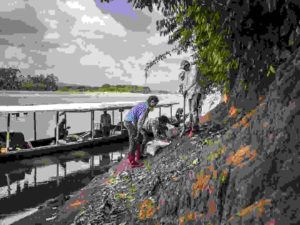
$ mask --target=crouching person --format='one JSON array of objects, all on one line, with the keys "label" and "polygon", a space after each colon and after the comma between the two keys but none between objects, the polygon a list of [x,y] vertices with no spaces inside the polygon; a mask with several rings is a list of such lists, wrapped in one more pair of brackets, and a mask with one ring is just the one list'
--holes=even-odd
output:
[{"label": "crouching person", "polygon": [[143,139],[142,137],[142,142],[140,146],[141,157],[143,158],[146,156],[145,151],[145,147],[147,143],[149,140],[149,134],[153,134],[154,139],[161,140],[166,140],[167,138],[166,131],[168,130],[167,125],[168,124],[170,124],[169,118],[165,116],[161,116],[157,118],[147,118],[142,128],[141,132]]},{"label": "crouching person", "polygon": [[140,103],[135,106],[129,111],[125,117],[124,121],[124,125],[128,131],[129,141],[129,149],[128,158],[130,163],[132,167],[140,167],[144,165],[141,163],[136,162],[135,157],[135,156],[137,145],[142,128],[145,121],[148,116],[149,112],[153,110],[156,105],[158,104],[159,100],[157,96],[150,96],[147,100],[146,102]]}]

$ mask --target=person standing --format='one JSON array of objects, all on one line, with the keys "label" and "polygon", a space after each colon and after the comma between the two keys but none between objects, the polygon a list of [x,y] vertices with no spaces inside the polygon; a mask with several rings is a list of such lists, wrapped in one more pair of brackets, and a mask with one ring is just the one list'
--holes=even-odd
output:
[{"label": "person standing", "polygon": [[59,132],[59,139],[65,139],[68,135],[68,129],[71,127],[67,127],[67,123],[66,118],[63,118],[61,122],[59,124],[59,130],[58,128]]},{"label": "person standing", "polygon": [[139,167],[144,165],[135,161],[135,154],[139,137],[141,133],[142,128],[145,121],[148,116],[149,112],[154,110],[155,106],[158,104],[159,100],[157,96],[149,96],[149,97],[146,102],[143,102],[138,104],[132,108],[131,109],[127,114],[124,119],[124,125],[127,130],[128,130],[129,142],[129,149],[128,158],[130,163],[132,167]]},{"label": "person standing", "polygon": [[195,64],[195,66],[191,66],[190,62],[186,60],[183,60],[180,65],[181,72],[179,75],[179,82],[180,80],[179,88],[180,88],[185,100],[187,100],[188,104],[190,120],[190,127],[191,131],[190,135],[192,135],[194,131],[198,129],[198,121],[199,115],[201,112],[201,107],[200,105],[201,97],[199,81],[200,72],[197,67]]},{"label": "person standing", "polygon": [[104,113],[101,115],[100,120],[100,126],[102,133],[102,134],[104,137],[108,137],[110,135],[111,123],[111,117],[107,112],[107,110],[104,110]]}]

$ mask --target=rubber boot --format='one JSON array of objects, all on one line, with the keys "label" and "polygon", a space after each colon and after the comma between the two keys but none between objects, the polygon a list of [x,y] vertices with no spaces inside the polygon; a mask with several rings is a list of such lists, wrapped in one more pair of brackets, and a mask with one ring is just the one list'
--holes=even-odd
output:
[{"label": "rubber boot", "polygon": [[189,138],[193,137],[194,131],[193,133],[193,129],[190,129],[188,136]]},{"label": "rubber boot", "polygon": [[141,167],[145,165],[143,163],[139,163],[135,161],[135,156],[133,154],[129,153],[128,154],[128,158],[131,168]]},{"label": "rubber boot", "polygon": [[145,144],[141,144],[140,147],[140,159],[146,158],[145,149]]}]

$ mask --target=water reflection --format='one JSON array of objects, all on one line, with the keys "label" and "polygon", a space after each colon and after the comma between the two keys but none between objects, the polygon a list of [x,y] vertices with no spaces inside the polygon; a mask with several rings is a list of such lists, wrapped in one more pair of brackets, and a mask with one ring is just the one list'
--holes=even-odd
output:
[{"label": "water reflection", "polygon": [[74,191],[78,190],[87,184],[95,176],[103,173],[107,171],[112,163],[120,160],[125,157],[125,149],[129,149],[127,145],[123,143],[102,146],[101,147],[83,151],[75,151],[64,154],[59,154],[37,158],[30,159],[14,162],[8,162],[0,165],[0,219],[9,214],[35,207],[49,199],[53,198],[61,194],[67,195]]}]

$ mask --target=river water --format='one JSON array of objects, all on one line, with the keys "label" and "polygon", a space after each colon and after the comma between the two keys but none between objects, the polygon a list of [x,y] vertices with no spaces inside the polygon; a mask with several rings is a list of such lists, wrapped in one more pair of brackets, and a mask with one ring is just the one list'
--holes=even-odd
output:
[{"label": "river water", "polygon": [[[128,142],[114,144],[105,144],[92,149],[83,149],[79,151],[74,151],[61,154],[57,154],[12,162],[0,163],[0,224],[11,224],[21,218],[34,211],[42,203],[63,193],[67,195],[83,187],[95,176],[104,173],[111,162],[117,161],[125,157],[125,153],[128,148]],[[134,94],[130,93],[124,94],[105,93],[89,94],[77,94],[42,92],[0,92],[0,105],[25,105],[67,103],[92,103],[130,101],[143,101],[147,99],[149,95],[143,94]],[[37,115],[37,138],[40,139],[54,136],[55,122],[55,116],[54,112],[39,112]],[[90,130],[91,128],[91,116],[89,112],[83,113],[67,113],[67,126],[71,127],[69,132],[73,133]],[[21,115],[17,118],[13,117],[11,120],[11,131],[22,132],[27,140],[33,140],[33,116],[31,112],[26,115]],[[160,101],[169,102],[177,102],[181,104],[173,106],[173,116],[178,107],[182,107],[183,103],[183,99],[181,95],[175,94],[158,94]],[[202,109],[202,114],[204,114],[220,102],[221,97],[219,93],[206,97]],[[0,131],[6,131],[6,115],[0,113]],[[162,108],[162,114],[170,116],[170,108]],[[156,109],[148,116],[153,117],[158,116],[160,110]],[[120,121],[120,115],[116,110],[114,124]],[[101,112],[95,112],[95,122],[99,122]]]}]

